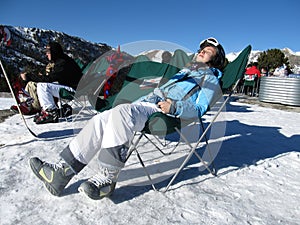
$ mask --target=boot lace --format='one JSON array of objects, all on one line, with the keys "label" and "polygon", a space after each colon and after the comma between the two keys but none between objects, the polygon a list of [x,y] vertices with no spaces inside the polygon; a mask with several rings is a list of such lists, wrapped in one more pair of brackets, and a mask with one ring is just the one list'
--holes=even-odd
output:
[{"label": "boot lace", "polygon": [[89,181],[98,187],[99,187],[112,184],[112,179],[111,179],[113,175],[110,174],[108,169],[106,168],[102,168],[100,172],[100,173],[97,174],[92,177],[87,181]]},{"label": "boot lace", "polygon": [[62,162],[59,161],[58,163],[52,163],[44,162],[43,164],[50,167],[51,168],[52,168],[56,171],[60,169],[63,169],[63,165]]}]

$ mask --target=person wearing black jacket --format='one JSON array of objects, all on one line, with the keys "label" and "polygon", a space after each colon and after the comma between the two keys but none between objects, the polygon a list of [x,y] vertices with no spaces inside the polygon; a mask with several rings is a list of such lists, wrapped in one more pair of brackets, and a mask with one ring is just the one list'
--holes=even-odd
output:
[{"label": "person wearing black jacket", "polygon": [[49,42],[46,48],[46,54],[52,66],[49,70],[47,75],[40,75],[28,74],[24,73],[20,75],[23,80],[37,82],[37,95],[42,109],[38,116],[34,117],[34,121],[38,124],[53,122],[58,122],[58,111],[53,97],[59,97],[59,89],[62,88],[75,92],[78,84],[82,76],[82,72],[80,68],[76,62],[70,57],[64,53],[62,48],[60,44],[56,42]]}]

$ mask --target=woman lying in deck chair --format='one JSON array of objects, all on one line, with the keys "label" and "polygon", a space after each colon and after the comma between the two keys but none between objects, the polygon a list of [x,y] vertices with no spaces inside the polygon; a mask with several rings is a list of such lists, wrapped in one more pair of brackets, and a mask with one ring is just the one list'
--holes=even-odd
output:
[{"label": "woman lying in deck chair", "polygon": [[135,132],[142,130],[149,116],[156,112],[160,112],[184,119],[197,118],[201,117],[216,100],[222,94],[219,83],[222,74],[220,70],[223,66],[225,59],[225,53],[223,48],[215,38],[208,38],[200,43],[200,48],[193,61],[189,67],[182,70],[176,74],[165,84],[151,93],[130,104],[122,104],[94,116],[81,131],[60,154],[61,159],[57,164],[51,164],[43,161],[36,157],[30,159],[30,165],[33,172],[39,179],[43,181],[48,191],[54,195],[59,196],[74,175],[79,173],[91,160],[98,152],[100,168],[99,173],[81,184],[78,190],[93,199],[99,199],[110,196],[114,191],[118,176],[125,163],[128,149]]}]

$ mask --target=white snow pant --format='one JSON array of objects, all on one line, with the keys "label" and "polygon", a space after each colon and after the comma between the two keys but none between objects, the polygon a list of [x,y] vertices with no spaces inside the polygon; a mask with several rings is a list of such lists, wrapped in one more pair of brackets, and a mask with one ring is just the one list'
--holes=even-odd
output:
[{"label": "white snow pant", "polygon": [[[136,131],[141,131],[144,127],[145,123],[150,115],[161,110],[154,104],[146,102],[137,102],[139,103],[126,104],[122,104],[101,113],[93,117],[80,132],[69,144],[69,148],[75,159],[84,164],[88,164],[95,155],[95,154],[99,152],[98,158],[100,165],[107,168],[120,170],[124,167],[124,163],[129,145]],[[116,154],[118,154],[124,155],[122,156]],[[126,151],[119,152],[123,150]]]},{"label": "white snow pant", "polygon": [[55,97],[59,98],[59,90],[60,88],[64,88],[68,90],[69,91],[75,92],[76,91],[72,88],[67,86],[54,83],[39,83],[41,82],[37,83],[37,93],[40,104],[43,110],[51,109],[55,109],[56,107],[56,105],[53,97]]}]

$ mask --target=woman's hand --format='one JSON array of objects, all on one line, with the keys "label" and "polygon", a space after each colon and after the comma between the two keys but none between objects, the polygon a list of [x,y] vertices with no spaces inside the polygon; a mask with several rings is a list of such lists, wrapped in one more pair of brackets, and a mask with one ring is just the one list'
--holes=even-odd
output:
[{"label": "woman's hand", "polygon": [[166,101],[162,101],[157,103],[158,107],[162,110],[162,112],[166,114],[170,113],[170,109],[172,104],[172,100],[168,99]]}]

